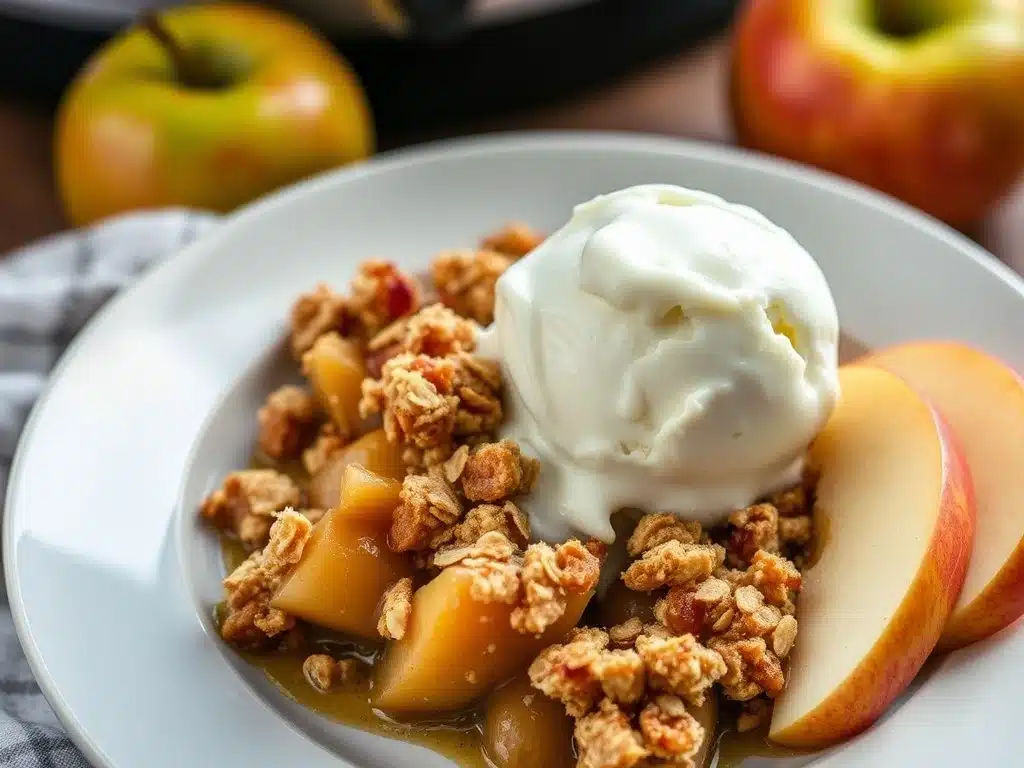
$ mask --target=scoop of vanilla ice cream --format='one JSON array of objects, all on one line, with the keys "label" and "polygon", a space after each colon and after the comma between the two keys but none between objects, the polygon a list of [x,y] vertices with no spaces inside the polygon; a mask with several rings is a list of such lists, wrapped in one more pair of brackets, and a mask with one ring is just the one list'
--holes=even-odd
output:
[{"label": "scoop of vanilla ice cream", "polygon": [[571,220],[498,280],[494,323],[481,340],[481,352],[501,358],[508,394],[507,434],[542,461],[540,480],[529,505],[534,532],[542,538],[561,538],[573,533],[613,540],[610,515],[621,507],[674,512],[711,526],[733,510],[797,480],[806,447],[828,417],[837,396],[838,315],[827,282],[812,257],[785,231],[750,208],[729,203],[716,196],[669,185],[643,185],[601,196],[575,207]]}]

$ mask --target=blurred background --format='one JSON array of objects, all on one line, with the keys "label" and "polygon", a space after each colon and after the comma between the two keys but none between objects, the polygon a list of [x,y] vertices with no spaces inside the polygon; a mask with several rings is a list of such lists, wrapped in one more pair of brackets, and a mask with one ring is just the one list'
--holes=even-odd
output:
[{"label": "blurred background", "polygon": [[280,0],[264,3],[175,3],[164,0],[0,0],[0,253],[67,227],[86,225],[123,211],[179,205],[226,212],[282,185],[392,148],[448,136],[513,129],[626,130],[731,142],[821,167],[882,189],[964,231],[1016,268],[1024,271],[1024,195],[1019,180],[1024,161],[1024,0]]}]

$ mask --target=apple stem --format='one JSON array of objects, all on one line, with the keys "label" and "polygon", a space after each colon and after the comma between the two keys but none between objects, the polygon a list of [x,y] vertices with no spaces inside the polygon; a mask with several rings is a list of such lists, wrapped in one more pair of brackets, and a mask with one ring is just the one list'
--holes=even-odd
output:
[{"label": "apple stem", "polygon": [[153,11],[146,11],[141,18],[140,25],[147,30],[166,52],[171,61],[177,77],[183,84],[197,87],[202,85],[204,78],[195,61],[186,51],[179,40],[172,34],[157,13]]}]

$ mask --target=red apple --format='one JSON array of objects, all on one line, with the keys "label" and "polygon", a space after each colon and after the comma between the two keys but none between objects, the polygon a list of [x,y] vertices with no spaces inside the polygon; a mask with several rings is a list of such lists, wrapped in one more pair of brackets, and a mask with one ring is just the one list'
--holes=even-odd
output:
[{"label": "red apple", "polygon": [[911,681],[936,645],[964,582],[973,539],[975,511],[971,479],[958,442],[937,411],[897,376],[879,368],[847,366],[840,371],[841,397],[829,421],[811,445],[809,463],[820,471],[814,510],[820,557],[804,571],[804,582],[797,608],[799,631],[786,688],[775,703],[769,738],[786,746],[819,748],[854,735],[871,725]]},{"label": "red apple", "polygon": [[866,0],[862,2],[820,2],[816,0],[748,0],[737,21],[731,86],[734,117],[739,140],[750,147],[828,169],[890,193],[956,226],[974,222],[1011,188],[1024,165],[1024,16],[1019,3],[988,0]]},{"label": "red apple", "polygon": [[874,352],[860,362],[884,368],[896,374],[939,407],[962,444],[971,472],[977,500],[977,523],[974,550],[965,583],[937,647],[944,650],[961,647],[992,634],[1024,615],[1024,380],[1001,362],[975,349],[951,342],[925,342],[904,344]]}]

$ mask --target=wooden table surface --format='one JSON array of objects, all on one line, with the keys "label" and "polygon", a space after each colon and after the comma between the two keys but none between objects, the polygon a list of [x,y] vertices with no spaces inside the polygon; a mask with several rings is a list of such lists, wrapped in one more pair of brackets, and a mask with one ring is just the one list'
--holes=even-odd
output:
[{"label": "wooden table surface", "polygon": [[[670,59],[595,92],[560,105],[492,123],[470,126],[452,133],[512,129],[568,129],[629,130],[724,141],[732,139],[725,97],[727,42],[719,39],[696,51]],[[0,254],[40,237],[66,228],[53,187],[51,153],[51,122],[48,116],[0,98]],[[1024,273],[1024,184],[970,235],[1018,271]],[[391,140],[388,145],[404,142]]]}]

